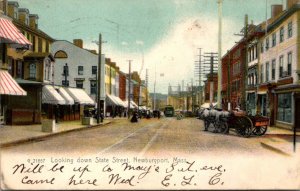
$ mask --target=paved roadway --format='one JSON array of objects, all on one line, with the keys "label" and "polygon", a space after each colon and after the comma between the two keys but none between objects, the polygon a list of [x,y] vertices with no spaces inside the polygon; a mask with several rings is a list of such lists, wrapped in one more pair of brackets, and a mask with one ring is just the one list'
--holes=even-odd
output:
[{"label": "paved roadway", "polygon": [[[137,123],[130,123],[126,120],[116,120],[111,124],[103,127],[70,133],[54,137],[48,138],[34,142],[3,149],[2,152],[20,153],[33,154],[37,153],[86,154],[127,154],[129,153],[140,156],[152,155],[165,157],[177,155],[184,156],[199,155],[203,156],[207,155],[230,156],[234,155],[243,156],[260,156],[273,154],[274,155],[279,154],[265,147],[260,143],[268,141],[272,143],[278,141],[271,136],[245,138],[237,136],[232,130],[229,135],[218,134],[203,131],[203,121],[191,118],[180,120],[173,118],[163,118],[161,119],[143,119]],[[290,142],[284,141],[281,143],[289,147],[293,147]]]}]

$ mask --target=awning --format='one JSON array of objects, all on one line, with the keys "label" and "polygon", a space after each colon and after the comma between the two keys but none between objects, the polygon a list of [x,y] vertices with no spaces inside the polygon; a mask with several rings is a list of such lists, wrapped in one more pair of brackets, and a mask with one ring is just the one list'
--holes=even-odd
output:
[{"label": "awning", "polygon": [[27,94],[27,92],[22,89],[19,85],[12,77],[8,72],[9,71],[1,70],[0,71],[0,94],[5,95],[17,95],[26,96]]},{"label": "awning", "polygon": [[65,89],[70,96],[74,99],[75,103],[78,103],[84,105],[95,105],[95,103],[83,89],[75,88],[65,88]]},{"label": "awning", "polygon": [[134,101],[130,101],[131,104],[136,108],[138,108],[138,106]]},{"label": "awning", "polygon": [[[124,101],[123,101],[125,109],[126,108],[128,108],[128,100]],[[130,100],[130,109],[134,109],[135,108],[133,104],[132,104]]]},{"label": "awning", "polygon": [[0,40],[2,41],[2,42],[15,44],[26,45],[32,45],[31,42],[26,39],[24,35],[18,30],[10,20],[4,18],[0,18],[0,38],[4,38]]},{"label": "awning", "polygon": [[120,106],[125,107],[126,107],[126,106],[122,100],[120,98],[116,96],[114,96],[115,100],[119,103]]},{"label": "awning", "polygon": [[107,105],[114,105],[119,106],[119,104],[112,95],[107,94],[106,97],[108,100],[107,101]]},{"label": "awning", "polygon": [[267,94],[267,90],[261,90],[263,91],[258,91],[257,94],[260,95]]},{"label": "awning", "polygon": [[57,89],[58,93],[62,96],[60,97],[63,97],[66,103],[66,105],[73,105],[75,103],[74,100],[67,92],[63,87],[58,87]]},{"label": "awning", "polygon": [[55,86],[49,85],[44,85],[42,89],[42,103],[45,104],[63,105],[67,104],[66,103],[65,99],[58,93],[54,87]]}]

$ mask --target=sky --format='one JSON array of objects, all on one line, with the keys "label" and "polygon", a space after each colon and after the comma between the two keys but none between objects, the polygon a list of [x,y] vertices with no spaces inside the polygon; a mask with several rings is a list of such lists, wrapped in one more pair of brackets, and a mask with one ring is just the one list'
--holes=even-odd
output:
[{"label": "sky", "polygon": [[[147,68],[149,77],[149,91],[153,92],[155,78],[156,80],[156,92],[167,93],[169,85],[176,86],[184,80],[185,86],[192,81],[197,84],[194,73],[195,63],[199,58],[199,47],[203,53],[218,51],[218,7],[217,0],[18,0],[20,8],[28,8],[31,14],[39,14],[39,28],[56,40],[67,40],[71,42],[75,39],[83,39],[84,48],[98,50],[97,42],[101,32],[102,36],[102,52],[119,66],[123,72],[128,73],[128,60],[132,60],[132,71],[138,71],[142,79],[145,79]],[[248,14],[249,21],[258,24],[264,21],[270,14],[272,4],[285,4],[285,0],[223,0],[222,15],[222,55],[228,51],[241,37],[237,35],[243,27],[245,14]]]}]

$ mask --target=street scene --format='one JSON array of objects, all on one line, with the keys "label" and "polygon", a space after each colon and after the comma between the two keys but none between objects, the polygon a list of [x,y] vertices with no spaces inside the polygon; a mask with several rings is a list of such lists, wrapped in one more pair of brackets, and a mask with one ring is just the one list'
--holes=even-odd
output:
[{"label": "street scene", "polygon": [[[300,189],[299,179],[300,157],[300,96],[299,31],[300,0],[252,0],[248,1],[222,0],[151,0],[151,4],[145,0],[88,0],[84,1],[62,0],[0,0],[0,189],[58,190],[145,189]],[[283,177],[288,181],[282,182]]]}]

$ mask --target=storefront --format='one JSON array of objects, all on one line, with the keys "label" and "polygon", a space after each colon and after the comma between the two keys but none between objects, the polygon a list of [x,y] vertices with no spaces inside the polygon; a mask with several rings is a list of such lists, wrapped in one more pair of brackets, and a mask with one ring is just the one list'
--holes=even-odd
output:
[{"label": "storefront", "polygon": [[300,91],[300,85],[296,84],[290,84],[288,85],[284,85],[275,89],[275,100],[274,100],[276,105],[275,108],[275,125],[279,127],[282,127],[291,129],[295,126],[295,121],[300,117],[295,114],[299,111],[299,101],[299,97],[296,96],[299,95]]}]

